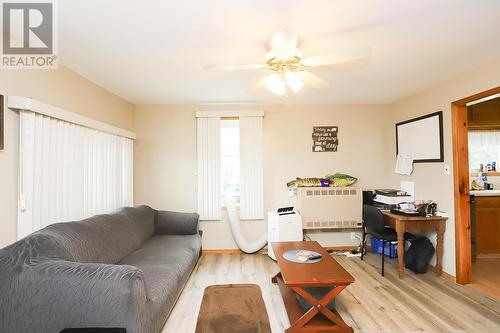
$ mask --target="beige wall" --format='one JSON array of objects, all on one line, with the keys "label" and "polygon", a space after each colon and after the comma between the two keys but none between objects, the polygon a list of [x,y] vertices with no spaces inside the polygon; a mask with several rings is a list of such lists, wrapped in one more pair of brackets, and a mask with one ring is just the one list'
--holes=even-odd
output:
[{"label": "beige wall", "polygon": [[[61,66],[58,70],[0,70],[0,94],[7,96],[12,95],[27,96],[58,107],[119,127],[129,130],[134,130],[134,121],[133,116],[134,108],[132,104],[112,94],[65,67]],[[0,248],[14,241],[16,237],[17,203],[18,142],[18,124],[19,118],[17,112],[5,109],[5,149],[0,154]]]},{"label": "beige wall", "polygon": [[[436,200],[440,210],[450,213],[445,240],[443,266],[445,272],[455,276],[454,222],[453,215],[453,180],[451,175],[444,175],[443,168],[446,163],[452,168],[450,102],[500,85],[500,62],[494,62],[432,87],[425,91],[389,105],[309,106],[260,106],[266,113],[264,120],[264,155],[265,209],[270,210],[293,203],[286,193],[285,182],[297,176],[321,176],[326,173],[338,171],[352,174],[360,179],[358,186],[368,189],[383,187],[398,187],[401,180],[415,181],[416,198]],[[184,106],[136,107],[136,131],[138,136],[135,153],[135,197],[137,203],[148,203],[157,208],[188,211],[196,210],[195,180],[196,138],[194,112],[208,107]],[[415,164],[412,176],[399,176],[394,174],[395,152],[395,123],[440,110],[444,112],[445,163]],[[340,146],[337,153],[311,153],[311,131],[313,125],[338,125]],[[204,248],[235,248],[226,219],[221,222],[202,222],[201,227],[204,231]],[[356,244],[347,233],[327,232],[311,235],[327,246],[335,246]],[[255,239],[267,228],[264,221],[249,221],[242,224],[245,235],[251,240]],[[224,106],[211,109],[241,109],[241,106]]]},{"label": "beige wall", "polygon": [[[451,120],[451,102],[489,89],[500,85],[500,62],[494,62],[445,82],[413,96],[404,99],[392,105],[390,116],[387,120],[393,129],[395,123],[415,117],[442,110],[444,114],[444,163],[420,163],[414,164],[414,173],[410,176],[398,176],[393,173],[389,173],[393,187],[398,187],[401,180],[415,181],[415,194],[417,199],[431,199],[437,201],[439,210],[447,211],[450,215],[445,235],[444,244],[443,267],[444,271],[455,276],[455,240],[453,190],[453,175]],[[395,163],[395,138],[391,137],[387,143],[386,156],[392,168]],[[443,169],[445,165],[451,165],[451,175],[444,175]]]},{"label": "beige wall", "polygon": [[[287,195],[286,182],[297,177],[320,177],[335,171],[349,173],[359,178],[358,186],[365,188],[385,187],[388,183],[386,175],[388,167],[384,154],[388,135],[385,116],[390,111],[384,106],[349,105],[324,107],[314,106],[266,106],[256,107],[265,111],[264,124],[264,195],[266,211],[294,203]],[[137,140],[135,146],[135,199],[137,204],[144,203],[149,204],[156,208],[185,211],[196,211],[196,127],[194,112],[198,110],[207,110],[207,107],[184,106],[152,107],[137,107],[135,112]],[[320,125],[339,125],[339,151],[335,153],[311,153],[311,139],[312,127]],[[204,232],[203,247],[220,249],[235,248],[225,217],[222,222],[202,222],[201,227]],[[333,232],[314,233],[311,237],[318,240],[326,246],[356,245],[359,241],[351,240],[349,233]],[[265,221],[250,221],[242,223],[243,231],[250,241],[256,239],[267,229]],[[223,109],[242,109],[241,106],[227,106]],[[211,107],[219,110],[223,107]]]},{"label": "beige wall", "polygon": [[[273,210],[280,206],[292,204],[292,200],[287,196],[285,183],[295,177],[319,176],[336,171],[349,173],[360,178],[358,186],[367,189],[390,186],[398,187],[400,179],[415,181],[416,197],[437,200],[440,209],[450,214],[445,237],[444,271],[455,275],[453,201],[453,178],[443,174],[443,164],[451,165],[451,126],[450,103],[457,99],[500,85],[500,62],[494,62],[391,105],[307,106],[260,106],[266,113],[264,120],[264,152],[265,210]],[[210,109],[206,107],[187,106],[137,107],[135,111],[132,105],[63,67],[56,71],[2,71],[0,78],[0,94],[29,96],[107,123],[138,132],[135,147],[135,204],[146,203],[156,208],[184,211],[196,211],[195,179],[196,139],[194,111]],[[440,110],[444,111],[445,163],[416,164],[412,176],[398,176],[393,173],[395,154],[394,124],[399,121]],[[15,239],[17,178],[18,115],[7,109],[5,116],[5,150],[0,152],[0,209],[2,216],[0,222],[0,248]],[[338,125],[340,146],[338,153],[311,153],[311,132],[314,125]],[[221,222],[202,222],[204,248],[236,248],[225,219]],[[327,246],[335,246],[356,244],[347,233],[330,232],[311,235]],[[255,239],[267,228],[264,221],[242,222],[243,232],[251,240]],[[241,109],[241,106],[224,106],[214,109]]]}]

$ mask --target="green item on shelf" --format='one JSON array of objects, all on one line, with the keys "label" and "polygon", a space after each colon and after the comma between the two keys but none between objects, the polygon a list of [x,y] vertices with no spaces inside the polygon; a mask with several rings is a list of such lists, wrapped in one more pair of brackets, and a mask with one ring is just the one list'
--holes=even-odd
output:
[{"label": "green item on shelf", "polygon": [[340,173],[336,173],[332,175],[326,175],[325,179],[326,178],[327,178],[331,180],[331,186],[336,187],[340,187],[349,186],[357,182],[358,178],[345,174]]}]

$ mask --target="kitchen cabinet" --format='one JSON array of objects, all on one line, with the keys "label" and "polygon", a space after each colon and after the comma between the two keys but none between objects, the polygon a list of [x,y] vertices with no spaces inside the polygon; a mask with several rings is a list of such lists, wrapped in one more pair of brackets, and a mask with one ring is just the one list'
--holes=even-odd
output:
[{"label": "kitchen cabinet", "polygon": [[500,196],[480,196],[476,195],[475,198],[476,224],[476,232],[477,254],[483,254],[500,253]]},{"label": "kitchen cabinet", "polygon": [[500,130],[500,98],[496,98],[491,100],[470,106],[467,108],[468,112],[468,126],[469,130]]}]

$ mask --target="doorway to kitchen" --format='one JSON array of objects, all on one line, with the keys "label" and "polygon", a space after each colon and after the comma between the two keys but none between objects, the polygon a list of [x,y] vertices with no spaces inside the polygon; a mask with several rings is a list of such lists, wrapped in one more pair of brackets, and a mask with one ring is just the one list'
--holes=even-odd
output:
[{"label": "doorway to kitchen", "polygon": [[451,106],[452,112],[453,154],[454,166],[454,186],[456,245],[456,261],[457,283],[468,284],[500,299],[500,284],[496,281],[500,270],[500,176],[498,163],[500,159],[500,87],[499,87],[453,102]]}]

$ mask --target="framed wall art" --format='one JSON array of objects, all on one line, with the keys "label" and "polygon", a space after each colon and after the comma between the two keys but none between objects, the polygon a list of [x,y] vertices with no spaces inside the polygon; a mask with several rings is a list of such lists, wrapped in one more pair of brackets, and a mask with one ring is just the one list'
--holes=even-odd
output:
[{"label": "framed wall art", "polygon": [[434,162],[443,162],[444,158],[443,127],[443,112],[440,111],[405,121],[396,124],[396,154],[410,155],[415,163]]},{"label": "framed wall art", "polygon": [[338,147],[338,126],[314,126],[313,129],[312,138],[313,142],[312,149],[313,152],[336,152]]}]

